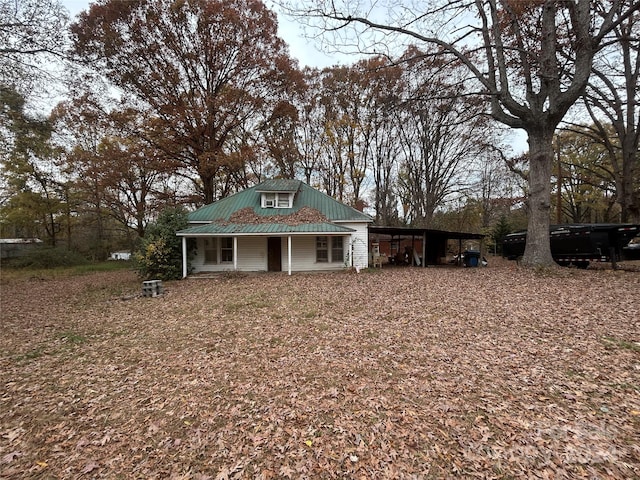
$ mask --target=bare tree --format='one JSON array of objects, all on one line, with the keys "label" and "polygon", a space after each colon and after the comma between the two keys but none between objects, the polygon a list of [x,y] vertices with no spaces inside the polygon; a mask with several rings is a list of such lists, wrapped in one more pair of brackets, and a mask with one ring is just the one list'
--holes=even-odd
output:
[{"label": "bare tree", "polygon": [[527,244],[523,260],[524,265],[553,265],[549,239],[550,207],[550,188],[553,160],[553,137],[555,129],[583,92],[589,78],[594,57],[614,28],[640,8],[640,2],[630,0],[562,2],[493,0],[428,2],[408,8],[397,2],[388,5],[394,16],[382,20],[376,16],[381,7],[379,3],[367,10],[358,10],[360,3],[316,0],[302,3],[288,11],[303,17],[326,31],[339,34],[353,29],[355,36],[345,38],[362,50],[378,49],[395,35],[402,39],[435,45],[440,48],[442,55],[452,56],[462,63],[481,86],[478,93],[487,97],[492,117],[508,126],[527,131],[529,145],[528,193],[528,229]]},{"label": "bare tree", "polygon": [[[628,17],[613,30],[614,41],[596,57],[593,68],[594,73],[585,92],[584,103],[594,124],[587,134],[603,146],[607,153],[613,170],[617,200],[621,207],[621,221],[640,222],[640,47],[640,13]],[[615,12],[619,15],[623,12]]]},{"label": "bare tree", "polygon": [[466,96],[464,79],[461,75],[461,65],[457,62],[447,62],[441,57],[411,48],[404,55],[403,69],[404,91],[402,105],[396,110],[397,126],[399,134],[398,141],[402,149],[402,158],[399,176],[399,189],[403,205],[406,205],[405,219],[410,223],[427,227],[431,224],[435,210],[453,193],[467,183],[473,161],[485,151],[491,132],[487,119],[483,114],[484,108],[476,98]]},{"label": "bare tree", "polygon": [[0,83],[15,89],[25,96],[32,93],[39,79],[48,77],[54,60],[63,56],[67,45],[66,28],[68,20],[67,12],[58,0],[0,0]]}]

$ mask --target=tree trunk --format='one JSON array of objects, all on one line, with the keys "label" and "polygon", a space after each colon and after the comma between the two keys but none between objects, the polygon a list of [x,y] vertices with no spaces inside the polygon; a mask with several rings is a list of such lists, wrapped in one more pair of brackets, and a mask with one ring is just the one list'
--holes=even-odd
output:
[{"label": "tree trunk", "polygon": [[526,245],[522,263],[526,266],[556,266],[551,254],[549,233],[550,219],[551,173],[554,161],[553,140],[553,130],[542,129],[528,132],[529,144],[529,175],[528,182],[530,190],[528,198],[528,224]]},{"label": "tree trunk", "polygon": [[623,223],[640,221],[640,209],[637,203],[638,194],[634,189],[634,183],[635,179],[633,173],[634,160],[631,156],[631,151],[623,151],[622,172],[622,176],[616,176],[616,188],[618,195],[618,201],[621,206],[621,222]]},{"label": "tree trunk", "polygon": [[213,175],[203,174],[199,174],[202,181],[203,189],[203,196],[204,204],[206,205],[210,204],[214,202],[214,194],[215,180]]}]

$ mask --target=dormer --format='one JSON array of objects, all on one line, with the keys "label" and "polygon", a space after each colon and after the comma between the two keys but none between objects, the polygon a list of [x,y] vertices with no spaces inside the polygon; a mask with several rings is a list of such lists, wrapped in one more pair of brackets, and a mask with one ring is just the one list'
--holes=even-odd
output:
[{"label": "dormer", "polygon": [[274,179],[262,183],[257,190],[260,195],[260,207],[266,209],[272,208],[283,209],[288,209],[293,208],[294,197],[300,186],[300,181],[285,179]]},{"label": "dormer", "polygon": [[292,208],[293,204],[293,197],[295,195],[291,192],[261,192],[261,208]]}]

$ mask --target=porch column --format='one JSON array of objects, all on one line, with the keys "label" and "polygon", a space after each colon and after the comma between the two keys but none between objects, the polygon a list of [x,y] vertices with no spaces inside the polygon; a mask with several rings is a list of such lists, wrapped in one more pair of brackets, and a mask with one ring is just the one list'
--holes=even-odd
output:
[{"label": "porch column", "polygon": [[[349,243],[348,241],[349,249],[349,253],[351,261],[351,265],[352,269],[355,265],[354,258],[354,240],[353,235],[348,236]],[[367,257],[368,255],[368,249],[369,247],[367,245]]]},{"label": "porch column", "polygon": [[238,244],[237,239],[237,235],[231,238],[233,238],[233,265],[234,271],[237,271],[237,260],[238,256],[237,249]]},{"label": "porch column", "polygon": [[292,236],[289,235],[287,238],[288,258],[288,275],[291,275],[292,269],[291,263],[292,261]]},{"label": "porch column", "polygon": [[186,278],[187,276],[187,240],[185,236],[183,236],[181,241],[182,245],[182,278]]},{"label": "porch column", "polygon": [[421,265],[424,269],[426,266],[426,238],[427,232],[425,231],[427,230],[423,231],[422,240],[422,265]]}]

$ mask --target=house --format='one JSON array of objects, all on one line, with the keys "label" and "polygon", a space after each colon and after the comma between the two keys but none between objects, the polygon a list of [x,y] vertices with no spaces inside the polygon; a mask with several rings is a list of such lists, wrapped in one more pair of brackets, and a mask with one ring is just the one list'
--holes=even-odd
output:
[{"label": "house", "polygon": [[122,260],[127,261],[131,260],[131,252],[129,251],[117,251],[115,252],[111,252],[109,259],[110,260]]},{"label": "house", "polygon": [[176,233],[182,238],[183,266],[183,277],[187,277],[187,255],[190,249],[194,254],[191,264],[194,273],[233,271],[285,271],[290,274],[294,271],[320,271],[335,270],[347,267],[364,268],[368,266],[368,225],[373,221],[371,217],[316,190],[299,180],[285,179],[271,179],[236,194],[200,208],[189,215],[190,227]]}]

